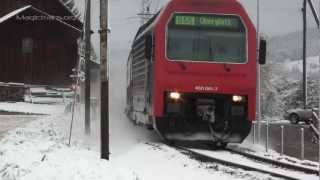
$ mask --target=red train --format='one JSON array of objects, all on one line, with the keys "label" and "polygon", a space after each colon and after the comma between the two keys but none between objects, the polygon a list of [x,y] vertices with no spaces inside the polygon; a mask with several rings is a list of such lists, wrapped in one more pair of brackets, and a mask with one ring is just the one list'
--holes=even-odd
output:
[{"label": "red train", "polygon": [[[256,108],[256,89],[257,45],[256,30],[245,10],[236,0],[173,0],[145,24],[139,28],[133,43],[127,65],[127,106],[126,111],[130,119],[154,128],[165,139],[174,140],[213,141],[224,147],[227,143],[240,143],[246,138],[250,131],[252,122],[255,118]],[[260,45],[260,55],[259,60],[260,64],[265,64],[266,46],[266,40],[261,40]]]}]

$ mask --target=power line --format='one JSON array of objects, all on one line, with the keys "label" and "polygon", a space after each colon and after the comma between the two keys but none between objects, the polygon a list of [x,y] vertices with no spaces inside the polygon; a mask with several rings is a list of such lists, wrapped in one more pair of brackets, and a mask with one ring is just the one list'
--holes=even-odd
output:
[{"label": "power line", "polygon": [[140,21],[141,25],[146,23],[150,18],[153,14],[152,15],[151,10],[152,0],[141,0],[141,10],[139,14],[137,15],[140,16]]}]

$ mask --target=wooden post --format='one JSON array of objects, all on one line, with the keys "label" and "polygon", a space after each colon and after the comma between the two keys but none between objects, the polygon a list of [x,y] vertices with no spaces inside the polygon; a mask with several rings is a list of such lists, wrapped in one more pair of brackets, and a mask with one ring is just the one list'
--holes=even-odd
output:
[{"label": "wooden post", "polygon": [[108,64],[108,0],[100,0],[100,35],[101,40],[100,43],[100,59],[101,63],[100,67],[101,83],[101,158],[109,160],[109,125],[109,87]]},{"label": "wooden post", "polygon": [[86,0],[86,4],[85,21],[84,37],[85,43],[85,73],[86,77],[85,78],[85,134],[88,135],[90,134],[90,103],[91,87],[90,82],[91,84],[90,77],[90,71],[91,51],[91,42],[90,44],[91,36],[91,0]]}]

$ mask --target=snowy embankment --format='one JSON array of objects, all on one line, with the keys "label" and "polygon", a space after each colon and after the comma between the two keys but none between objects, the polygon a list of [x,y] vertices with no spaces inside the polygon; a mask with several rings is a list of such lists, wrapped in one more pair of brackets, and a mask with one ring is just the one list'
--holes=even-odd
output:
[{"label": "snowy embankment", "polygon": [[274,160],[284,163],[307,168],[317,170],[319,169],[319,163],[317,162],[307,160],[303,160],[293,157],[288,156],[284,154],[282,155],[274,150],[273,149],[269,149],[267,153],[266,150],[266,148],[264,146],[260,145],[255,145],[247,141],[242,144],[239,145],[239,144],[231,146],[230,147],[230,148],[235,150],[238,151],[251,154],[262,158]]},{"label": "snowy embankment", "polygon": [[[318,177],[314,175],[304,174],[295,170],[282,169],[278,167],[271,165],[268,163],[264,163],[260,161],[258,161],[243,157],[243,156],[236,153],[231,152],[227,151],[219,152],[221,151],[211,151],[205,150],[193,149],[192,151],[218,159],[225,161],[232,162],[236,164],[241,164],[249,167],[261,169],[265,170],[269,172],[278,173],[284,175],[289,175],[298,179],[309,179],[307,180],[315,179],[319,179]],[[269,159],[277,161],[282,161],[279,159],[273,159],[272,157]],[[315,168],[311,168],[316,171],[318,170]],[[253,152],[249,153],[252,154],[252,153]],[[298,166],[295,164],[294,164],[294,165]],[[302,167],[302,166],[303,165],[299,166]]]}]

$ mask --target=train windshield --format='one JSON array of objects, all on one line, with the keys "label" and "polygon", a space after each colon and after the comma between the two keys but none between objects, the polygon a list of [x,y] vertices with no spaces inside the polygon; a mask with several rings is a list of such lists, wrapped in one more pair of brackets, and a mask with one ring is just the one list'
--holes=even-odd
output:
[{"label": "train windshield", "polygon": [[172,60],[195,61],[206,61],[220,63],[247,63],[247,45],[246,30],[241,20],[238,16],[226,15],[214,15],[192,14],[175,14],[168,25],[167,44],[167,57]]}]

